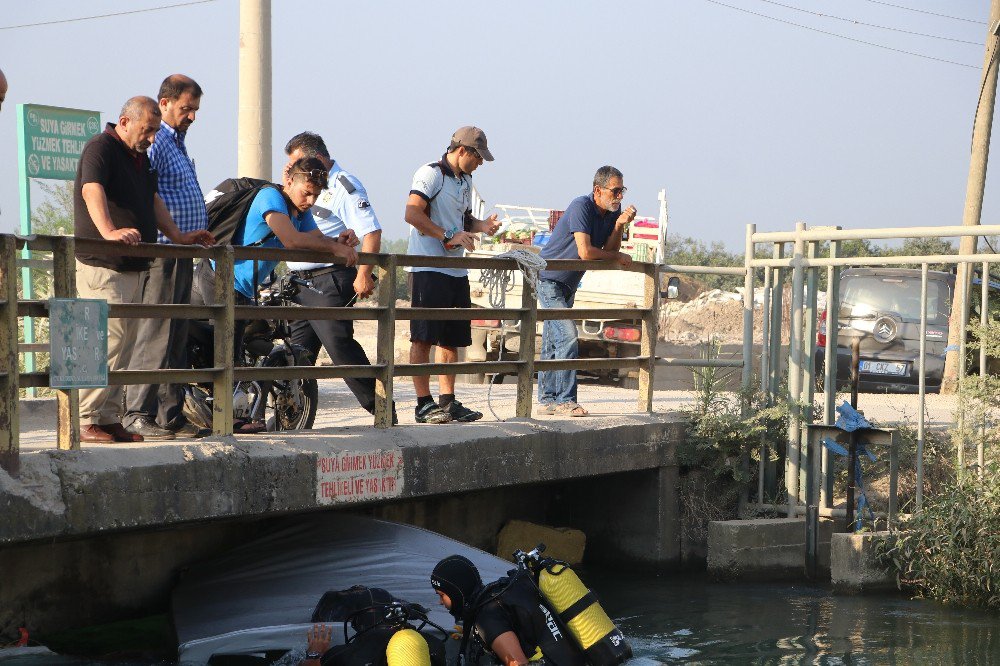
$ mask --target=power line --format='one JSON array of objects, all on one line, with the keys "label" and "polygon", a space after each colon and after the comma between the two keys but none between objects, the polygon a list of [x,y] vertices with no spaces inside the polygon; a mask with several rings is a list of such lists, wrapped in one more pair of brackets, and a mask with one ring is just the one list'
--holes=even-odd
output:
[{"label": "power line", "polygon": [[943,18],[972,23],[983,25],[987,25],[985,22],[966,18],[947,15],[925,10],[917,9],[900,5],[894,4],[880,0],[866,0],[872,3],[913,12],[931,15]]},{"label": "power line", "polygon": [[25,24],[4,26],[0,26],[0,30],[7,30],[42,26],[68,23],[91,20],[110,17],[134,14],[176,8],[215,2],[217,0],[193,0],[193,1],[171,5],[161,6],[106,14],[40,22]]},{"label": "power line", "polygon": [[704,0],[707,2],[752,15],[788,25],[866,45],[894,52],[908,55],[943,63],[967,68],[978,69],[977,66],[935,57],[924,54],[908,51],[831,32],[789,21],[724,3],[719,0]]},{"label": "power line", "polygon": [[917,32],[894,27],[868,23],[853,19],[818,12],[786,4],[772,0],[759,0],[762,2],[824,18],[832,19],[853,24],[912,35],[972,45],[980,46],[981,42],[965,40],[937,35]]}]

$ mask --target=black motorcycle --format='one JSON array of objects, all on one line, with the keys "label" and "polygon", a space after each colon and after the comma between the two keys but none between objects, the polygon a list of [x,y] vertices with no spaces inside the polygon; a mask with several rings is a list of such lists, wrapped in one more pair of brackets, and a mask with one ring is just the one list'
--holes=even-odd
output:
[{"label": "black motorcycle", "polygon": [[[318,404],[318,387],[316,379],[287,379],[283,380],[249,380],[235,382],[233,397],[233,411],[234,427],[237,432],[277,431],[310,429],[314,423]],[[313,366],[313,360],[310,353],[302,347],[289,342],[290,328],[288,321],[260,319],[249,322],[243,333],[242,365],[247,367]],[[214,368],[214,330],[210,321],[192,320],[188,340],[188,358],[193,368]],[[191,423],[204,428],[212,428],[213,384],[203,383],[186,386],[184,413]],[[258,303],[265,306],[284,306],[292,304],[291,298],[300,286],[301,281],[289,276],[284,276],[263,288]]]}]

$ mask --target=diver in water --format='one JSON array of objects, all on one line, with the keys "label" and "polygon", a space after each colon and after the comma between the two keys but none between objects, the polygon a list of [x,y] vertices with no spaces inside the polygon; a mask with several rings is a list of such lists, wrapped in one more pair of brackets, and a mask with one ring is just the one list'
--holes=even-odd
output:
[{"label": "diver in water", "polygon": [[[555,666],[585,666],[586,660],[544,602],[529,574],[519,571],[488,585],[483,585],[478,569],[470,560],[457,554],[440,561],[433,570],[431,582],[442,603],[463,627],[462,651],[468,664],[491,663],[481,661],[483,650],[504,666],[544,665]],[[469,645],[473,637],[479,645]]]},{"label": "diver in water", "polygon": [[[395,598],[385,589],[356,586],[346,590],[326,593],[320,601],[312,617],[312,622],[345,622],[345,640],[343,644],[330,647],[331,635],[330,630],[317,631],[317,625],[309,632],[309,651],[303,666],[445,666],[444,638],[448,635],[444,630],[433,625],[441,634],[441,639],[418,630],[429,623],[426,617],[426,609]],[[347,639],[346,629],[348,625],[355,631],[354,635]]]}]

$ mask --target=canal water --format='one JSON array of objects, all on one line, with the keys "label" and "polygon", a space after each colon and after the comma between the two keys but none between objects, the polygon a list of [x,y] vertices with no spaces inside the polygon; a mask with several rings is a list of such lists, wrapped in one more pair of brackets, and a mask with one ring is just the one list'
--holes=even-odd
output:
[{"label": "canal water", "polygon": [[863,596],[835,595],[825,588],[780,582],[731,584],[712,582],[703,576],[614,574],[606,571],[597,585],[602,599],[617,618],[633,646],[637,665],[665,664],[1000,664],[1000,613],[948,607],[929,601],[913,600],[897,595]]},{"label": "canal water", "polygon": [[[602,569],[581,570],[584,580],[593,585],[609,612],[617,618],[637,657],[629,663],[638,666],[666,664],[1000,664],[1000,614],[978,610],[960,609],[894,595],[868,596],[842,596],[821,587],[777,582],[761,583],[716,583],[699,574],[658,575]],[[58,666],[172,664],[171,660],[150,655],[139,659],[134,655],[123,659],[88,659],[42,656],[0,660],[3,666]]]}]

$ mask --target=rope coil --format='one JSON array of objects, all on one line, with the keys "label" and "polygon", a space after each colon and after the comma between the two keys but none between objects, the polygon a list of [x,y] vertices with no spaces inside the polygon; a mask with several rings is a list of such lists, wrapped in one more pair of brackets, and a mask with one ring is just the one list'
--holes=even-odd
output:
[{"label": "rope coil", "polygon": [[[491,268],[480,270],[480,281],[487,290],[489,303],[492,308],[505,308],[505,295],[513,289],[513,271],[508,269]],[[539,271],[544,270],[547,262],[538,255],[527,250],[517,249],[496,255],[496,259],[512,259],[516,261],[524,277],[525,283],[535,290]]]},{"label": "rope coil", "polygon": [[[506,294],[513,289],[513,271],[508,269],[491,268],[480,270],[480,281],[487,290],[490,307],[501,309],[505,307]],[[527,250],[517,249],[497,255],[497,259],[512,259],[516,261],[523,277],[525,288],[529,286],[533,291],[537,285],[538,273],[546,267],[546,262],[537,254]],[[502,421],[493,409],[491,400],[492,388],[496,380],[501,375],[494,375],[490,380],[487,397],[487,405],[494,418],[498,421]],[[501,337],[498,352],[498,360],[502,360],[504,347],[505,327],[501,320]]]}]

